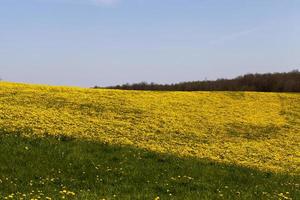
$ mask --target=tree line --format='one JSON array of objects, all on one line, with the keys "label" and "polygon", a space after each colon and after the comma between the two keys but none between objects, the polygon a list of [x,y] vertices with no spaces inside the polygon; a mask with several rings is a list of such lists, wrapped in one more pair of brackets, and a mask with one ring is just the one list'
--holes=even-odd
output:
[{"label": "tree line", "polygon": [[[294,70],[294,71],[283,73],[248,74],[231,79],[220,79],[214,80],[196,81],[184,82],[172,84],[160,84],[143,82],[139,83],[119,85],[107,87],[106,88],[114,89],[131,90],[141,90],[164,91],[248,91],[271,92],[300,92],[300,73],[298,70]],[[99,88],[97,85],[95,88]]]}]

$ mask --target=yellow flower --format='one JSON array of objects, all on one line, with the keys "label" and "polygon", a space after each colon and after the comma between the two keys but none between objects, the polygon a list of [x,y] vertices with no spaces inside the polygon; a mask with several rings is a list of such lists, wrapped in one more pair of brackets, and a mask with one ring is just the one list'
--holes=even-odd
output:
[{"label": "yellow flower", "polygon": [[[155,152],[209,159],[222,163],[231,163],[241,166],[255,168],[265,171],[276,172],[300,173],[298,157],[300,136],[298,133],[300,129],[300,100],[300,94],[241,92],[155,92],[127,91],[103,89],[87,89],[72,87],[57,87],[0,82],[0,129],[11,134],[20,133],[24,136],[36,136],[43,137],[47,135],[56,136],[62,140],[74,138],[93,140],[115,145],[129,145]],[[184,178],[192,180],[189,176]],[[30,150],[29,146],[24,149]],[[140,155],[135,158],[140,159]]]}]

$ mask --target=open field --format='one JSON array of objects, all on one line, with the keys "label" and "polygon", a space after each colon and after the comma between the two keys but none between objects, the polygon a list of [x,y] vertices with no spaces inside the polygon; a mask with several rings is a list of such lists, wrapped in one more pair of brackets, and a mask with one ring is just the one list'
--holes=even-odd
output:
[{"label": "open field", "polygon": [[160,197],[160,199],[297,199],[300,194],[300,94],[240,92],[148,92],[99,89],[100,90],[65,87],[56,87],[0,82],[0,198],[17,199],[29,199],[33,198],[50,199],[154,199]]}]

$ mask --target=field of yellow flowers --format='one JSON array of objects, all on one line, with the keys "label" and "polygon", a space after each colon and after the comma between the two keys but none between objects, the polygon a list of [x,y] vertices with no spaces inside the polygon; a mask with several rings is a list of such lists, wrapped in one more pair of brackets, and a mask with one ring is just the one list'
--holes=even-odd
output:
[{"label": "field of yellow flowers", "polygon": [[[174,199],[179,198],[190,199],[233,198],[246,199],[265,196],[267,198],[292,199],[299,195],[300,155],[300,94],[240,92],[168,92],[130,91],[99,89],[87,89],[72,87],[60,87],[0,82],[0,163],[0,196],[9,199],[31,198],[42,199],[72,198],[85,199],[163,199]],[[124,180],[119,185],[110,179]],[[122,177],[123,173],[135,179],[128,182],[130,178]],[[261,190],[254,185],[257,180],[261,186]],[[103,190],[97,189],[97,181],[101,185]],[[52,194],[47,196],[42,190],[46,190]],[[246,179],[254,181],[245,185]],[[177,184],[166,182],[160,177]],[[94,170],[98,171],[102,168],[101,173],[97,174]],[[289,191],[280,191],[285,188]],[[44,174],[43,170],[49,174]],[[40,188],[39,193],[36,188]]]}]

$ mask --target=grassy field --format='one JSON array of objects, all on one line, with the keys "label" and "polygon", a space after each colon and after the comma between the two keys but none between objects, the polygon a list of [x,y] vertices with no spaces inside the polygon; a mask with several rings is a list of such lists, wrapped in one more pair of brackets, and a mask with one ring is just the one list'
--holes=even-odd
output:
[{"label": "grassy field", "polygon": [[56,87],[0,82],[0,199],[297,199],[300,195],[300,94],[233,92],[153,92],[87,89],[67,87]]}]

